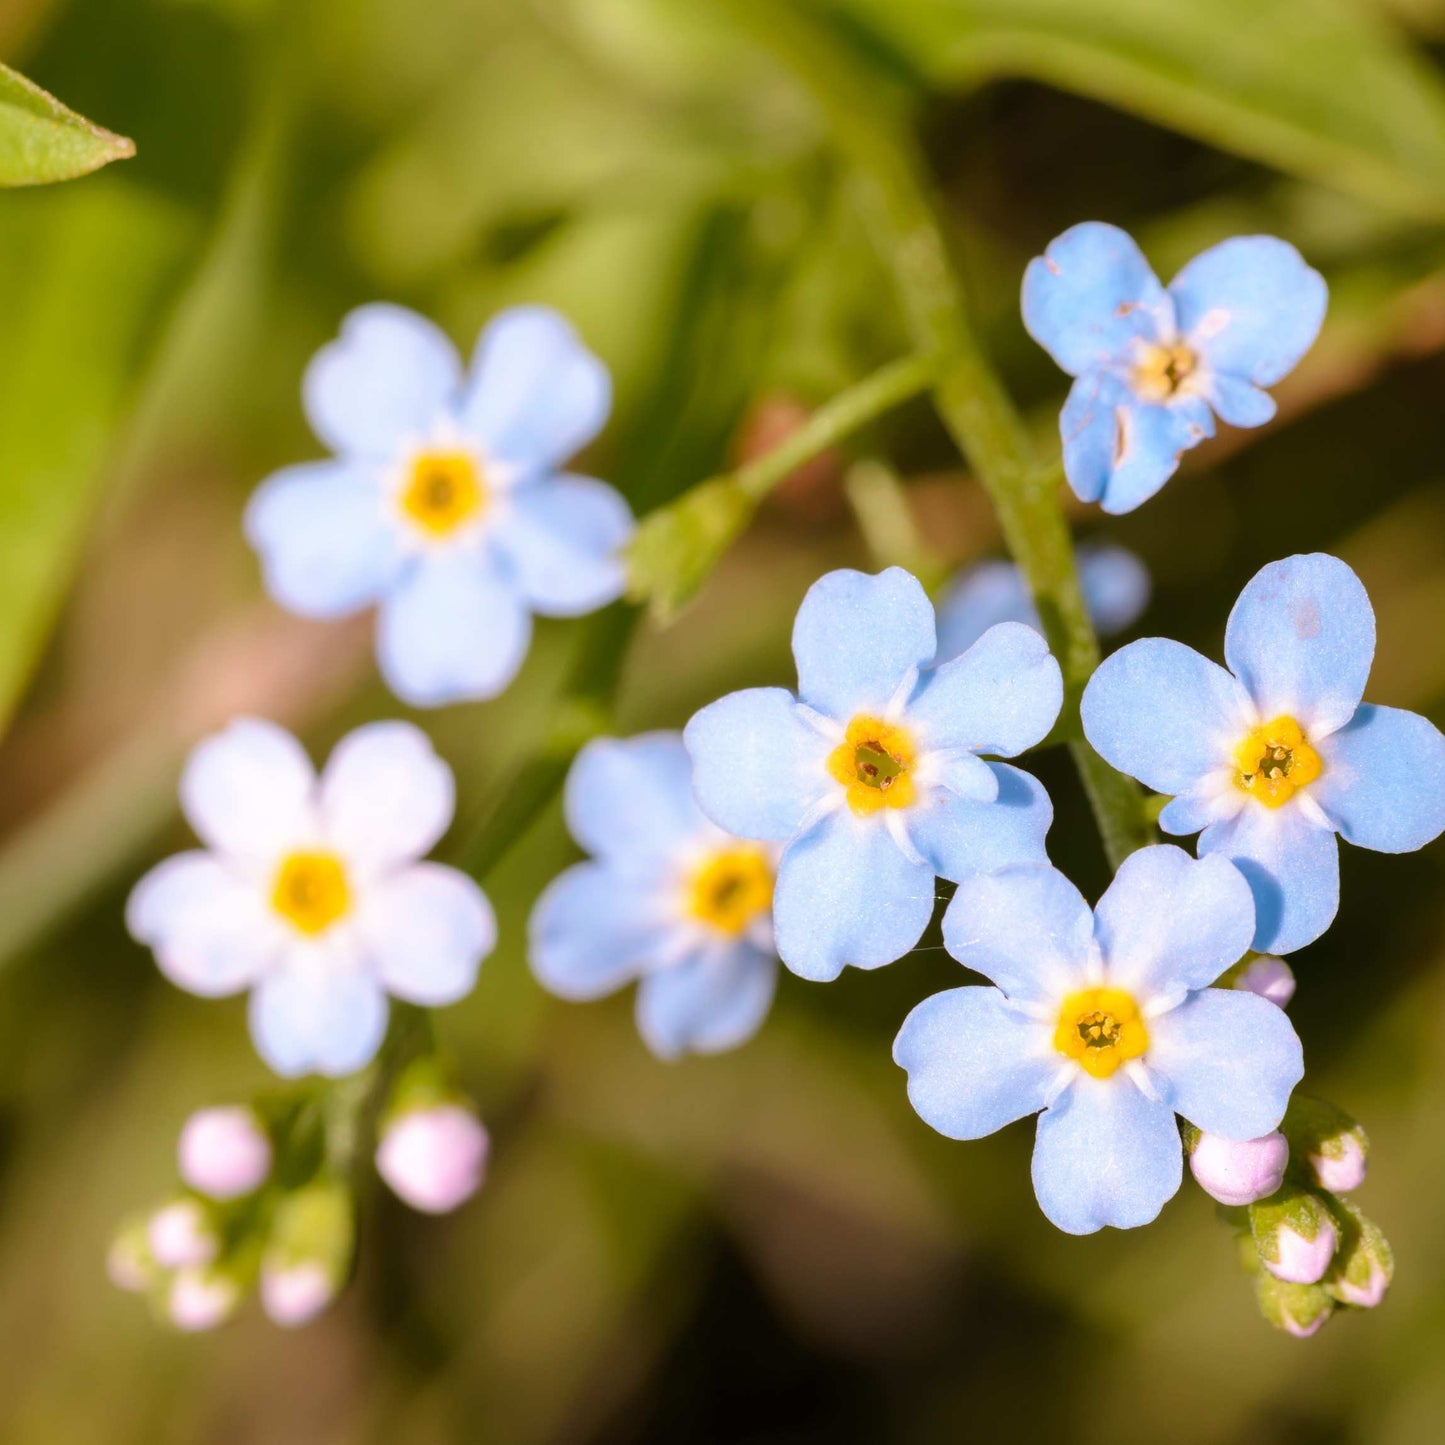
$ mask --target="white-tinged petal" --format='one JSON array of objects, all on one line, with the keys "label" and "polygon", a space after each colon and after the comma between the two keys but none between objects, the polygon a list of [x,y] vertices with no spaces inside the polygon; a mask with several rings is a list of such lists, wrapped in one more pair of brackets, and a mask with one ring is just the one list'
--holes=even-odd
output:
[{"label": "white-tinged petal", "polygon": [[285,961],[262,980],[250,995],[249,1016],[253,1040],[263,1060],[281,1077],[295,1077],[313,1072],[337,1078],[354,1072],[372,1060],[385,1035],[388,1015],[387,998],[376,981],[360,969],[350,946],[338,942],[328,946],[294,944]]}]

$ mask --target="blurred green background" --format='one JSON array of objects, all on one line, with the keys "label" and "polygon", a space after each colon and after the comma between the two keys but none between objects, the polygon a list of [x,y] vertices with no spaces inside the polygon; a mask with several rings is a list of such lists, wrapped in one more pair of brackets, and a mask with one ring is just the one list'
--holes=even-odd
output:
[{"label": "blurred green background", "polygon": [[[153,859],[183,843],[173,790],[184,748],[238,710],[286,720],[319,752],[360,719],[399,713],[373,676],[366,625],[302,625],[269,606],[237,525],[244,498],[271,468],[318,454],[299,409],[301,368],[353,304],[387,297],[434,315],[464,347],[496,308],[523,299],[561,306],[614,370],[618,410],[587,464],[647,511],[787,429],[792,417],[907,349],[898,307],[834,140],[772,42],[799,22],[870,69],[881,113],[902,114],[923,149],[988,346],[1047,444],[1064,381],[1021,331],[1016,288],[1024,262],[1069,223],[1099,217],[1133,229],[1163,275],[1223,236],[1264,229],[1292,239],[1332,283],[1325,335],[1284,387],[1278,423],[1203,447],[1157,500],[1121,521],[1076,520],[1141,552],[1157,594],[1140,627],[1218,653],[1228,605],[1258,565],[1291,552],[1329,549],[1358,569],[1378,609],[1380,642],[1370,698],[1445,717],[1445,5],[1438,0],[374,0],[5,0],[0,57],[138,145],[137,159],[64,187],[0,193],[0,709],[15,707],[0,753],[0,1429],[5,1442],[839,1442],[1437,1442],[1445,1411],[1445,844],[1397,860],[1345,849],[1340,920],[1295,963],[1311,1088],[1358,1114],[1375,1145],[1361,1203],[1393,1240],[1399,1275],[1387,1303],[1298,1343],[1261,1323],[1228,1234],[1190,1181],[1149,1230],[1076,1239],[1052,1231],[1031,1199],[1027,1125],[971,1146],[945,1142],[911,1113],[889,1044],[909,1007],[959,974],[939,947],[823,988],[787,976],[762,1036],[732,1056],[663,1066],[637,1040],[628,996],[581,1008],[544,997],[525,966],[524,919],[541,885],[574,856],[555,804],[509,833],[486,877],[504,932],[474,996],[438,1019],[494,1134],[493,1177],[474,1204],[444,1222],[413,1216],[378,1188],[366,1201],[359,1277],[339,1308],[299,1335],[275,1330],[254,1310],[213,1337],[177,1338],[104,1280],[103,1257],[116,1218],[171,1188],[175,1132],[190,1109],[264,1088],[239,1001],[204,1004],[169,987],[121,927],[125,889]],[[789,680],[788,621],[808,583],[829,566],[874,563],[840,481],[851,459],[886,459],[938,561],[956,566],[999,545],[987,504],[922,401],[783,487],[678,624],[634,639],[615,704],[621,731],[676,725],[725,688]],[[521,680],[503,700],[420,717],[460,774],[463,838],[525,766],[577,670],[619,623],[544,624]],[[1091,818],[1059,750],[1032,759],[1056,800],[1053,856],[1091,895],[1107,880]]]}]

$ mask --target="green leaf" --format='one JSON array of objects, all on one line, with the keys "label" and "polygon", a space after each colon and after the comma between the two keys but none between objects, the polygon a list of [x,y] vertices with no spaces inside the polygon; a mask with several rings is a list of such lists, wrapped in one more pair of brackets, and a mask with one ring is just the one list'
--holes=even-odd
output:
[{"label": "green leaf", "polygon": [[98,492],[111,435],[151,328],[160,320],[159,293],[181,259],[192,229],[187,217],[159,198],[106,181],[93,186],[11,197],[0,206],[0,729],[5,723],[38,655],[62,597]]},{"label": "green leaf", "polygon": [[1051,0],[829,0],[835,10],[862,24],[933,84],[979,83],[999,76],[1028,77],[1138,114],[1219,147],[1416,215],[1445,216],[1445,83],[1382,17],[1345,0]]},{"label": "green leaf", "polygon": [[22,186],[66,180],[89,173],[113,161],[133,156],[135,149],[133,141],[107,131],[75,113],[20,74],[0,64],[0,186]]}]

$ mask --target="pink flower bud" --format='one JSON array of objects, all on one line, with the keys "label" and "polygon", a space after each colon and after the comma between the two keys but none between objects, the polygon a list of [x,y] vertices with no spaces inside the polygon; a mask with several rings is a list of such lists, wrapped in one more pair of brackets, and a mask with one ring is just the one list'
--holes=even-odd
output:
[{"label": "pink flower bud", "polygon": [[1286,1007],[1294,995],[1297,982],[1290,967],[1282,958],[1271,955],[1262,955],[1251,963],[1236,980],[1235,987],[1255,993],[1282,1008]]},{"label": "pink flower bud", "polygon": [[164,1206],[151,1216],[147,1228],[147,1237],[152,1256],[159,1265],[169,1269],[181,1269],[209,1264],[218,1254],[219,1242],[201,1204],[194,1199],[178,1199]]},{"label": "pink flower bud", "polygon": [[1276,1132],[1249,1141],[1231,1141],[1201,1131],[1190,1159],[1190,1169],[1202,1189],[1225,1205],[1242,1206],[1271,1195],[1281,1187],[1289,1158],[1289,1146],[1283,1134]]},{"label": "pink flower bud", "polygon": [[109,1279],[116,1287],[126,1291],[134,1292],[146,1289],[151,1282],[154,1270],[143,1228],[139,1233],[129,1231],[121,1234],[113,1242],[106,1256],[106,1270]]},{"label": "pink flower bud", "polygon": [[1279,1314],[1279,1324],[1281,1328],[1295,1338],[1310,1338],[1322,1328],[1331,1316],[1328,1309],[1322,1310],[1309,1317],[1299,1317],[1292,1313],[1287,1307],[1283,1307]]},{"label": "pink flower bud", "polygon": [[1365,1151],[1357,1132],[1347,1132],[1328,1142],[1329,1152],[1311,1152],[1309,1159],[1313,1171],[1322,1187],[1336,1194],[1345,1194],[1357,1189],[1365,1178],[1367,1165]]},{"label": "pink flower bud", "polygon": [[1313,1284],[1322,1279],[1329,1267],[1338,1246],[1338,1236],[1333,1223],[1321,1214],[1314,1237],[1308,1238],[1288,1224],[1281,1224],[1276,1235],[1276,1259],[1272,1260],[1261,1256],[1264,1266],[1279,1280],[1300,1284]]},{"label": "pink flower bud", "polygon": [[202,1269],[185,1269],[178,1273],[172,1282],[167,1298],[167,1308],[172,1324],[185,1332],[198,1332],[213,1329],[226,1321],[235,1311],[240,1301],[240,1290],[236,1282],[225,1276]]},{"label": "pink flower bud", "polygon": [[260,1283],[260,1297],[265,1312],[275,1324],[289,1328],[304,1325],[321,1313],[332,1301],[336,1293],[335,1284],[325,1267],[318,1261],[305,1261],[287,1266],[268,1260],[263,1265]]},{"label": "pink flower bud", "polygon": [[181,1131],[178,1147],[179,1173],[187,1185],[216,1200],[231,1200],[254,1192],[266,1180],[272,1165],[272,1145],[253,1110],[238,1106],[203,1109],[189,1116]]},{"label": "pink flower bud", "polygon": [[412,1110],[401,1115],[386,1128],[376,1155],[376,1167],[388,1185],[401,1199],[419,1211],[437,1214],[450,1212],[470,1197],[482,1184],[489,1147],[488,1133],[473,1113],[455,1104]]},{"label": "pink flower bud", "polygon": [[1390,1275],[1386,1269],[1373,1263],[1363,1283],[1357,1283],[1346,1275],[1334,1281],[1331,1287],[1336,1298],[1349,1305],[1359,1308],[1374,1308],[1382,1302],[1390,1282]]}]

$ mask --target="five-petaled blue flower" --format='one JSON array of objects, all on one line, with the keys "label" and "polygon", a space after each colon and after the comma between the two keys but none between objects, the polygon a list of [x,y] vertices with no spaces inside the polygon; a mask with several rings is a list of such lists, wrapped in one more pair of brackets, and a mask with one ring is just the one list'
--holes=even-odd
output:
[{"label": "five-petaled blue flower", "polygon": [[207,847],[165,859],[137,884],[127,904],[127,925],[135,939],[152,947],[162,972],[180,987],[202,996],[224,996],[250,988],[250,1029],[261,1057],[282,1076],[350,1074],[373,1058],[386,1032],[389,994],[428,1007],[456,1002],[469,993],[497,935],[493,909],[476,882],[455,869],[420,860],[447,828],[454,810],[454,777],[420,730],[404,722],[377,722],[360,727],[338,743],[319,779],[298,740],[275,724],[243,717],[194,748],[180,786],[183,811]]},{"label": "five-petaled blue flower", "polygon": [[600,481],[557,471],[602,427],[610,407],[609,375],[559,314],[525,306],[501,313],[482,333],[468,377],[450,340],[429,321],[397,306],[376,303],[348,315],[339,339],[320,350],[304,377],[304,403],[313,430],[336,454],[335,459],[287,467],[263,483],[247,508],[246,534],[261,556],[268,590],[284,607],[308,617],[337,617],[379,603],[377,654],[382,673],[397,696],[420,707],[495,696],[510,683],[529,649],[533,614],[571,618],[594,610],[620,596],[625,578],[619,553],[634,529],[630,511],[618,492]]},{"label": "five-petaled blue flower", "polygon": [[777,848],[728,836],[701,813],[693,797],[690,759],[679,734],[662,731],[625,740],[598,739],[582,749],[568,777],[564,804],[570,832],[595,858],[566,870],[541,894],[529,925],[532,970],[545,986],[565,999],[596,999],[637,978],[636,1020],[641,1036],[656,1055],[669,1060],[687,1052],[721,1052],[745,1042],[761,1027],[775,991],[777,972],[772,913]]},{"label": "five-petaled blue flower", "polygon": [[1233,1140],[1251,1140],[1274,1130],[1303,1071],[1301,1046],[1284,1011],[1250,992],[1208,987],[1248,949],[1255,919],[1249,886],[1223,858],[1192,859],[1176,846],[1142,848],[1126,860],[1094,912],[1066,877],[1049,867],[1017,868],[964,881],[944,917],[945,944],[954,957],[998,985],[955,988],[926,999],[907,1017],[895,1043],[894,1059],[907,1072],[909,1098],[924,1121],[950,1138],[975,1140],[1040,1110],[1032,1167],[1034,1190],[1046,1217],[1070,1234],[1139,1226],[1152,1221],[1182,1182],[1182,1153],[1175,1113],[1211,1134]]},{"label": "five-petaled blue flower", "polygon": [[1360,846],[1392,854],[1421,848],[1445,829],[1445,736],[1415,713],[1361,703],[1375,648],[1375,617],[1363,585],[1346,563],[1324,553],[1296,556],[1267,565],[1246,586],[1230,614],[1224,643],[1228,672],[1177,641],[1149,637],[1126,646],[1106,660],[1090,680],[1082,701],[1083,726],[1090,743],[1109,763],[1173,798],[1159,817],[1163,830],[1176,836],[1200,831],[1199,854],[1222,854],[1236,862],[1253,887],[1258,918],[1255,949],[1286,954],[1318,938],[1330,924],[1339,903],[1338,834]]},{"label": "five-petaled blue flower", "polygon": [[[938,662],[946,661],[962,653],[992,626],[1004,621],[1019,621],[1042,630],[1025,578],[1016,564],[998,559],[977,563],[953,578],[937,604]],[[1078,545],[1076,556],[1080,584],[1094,627],[1102,637],[1127,629],[1145,611],[1152,586],[1147,568],[1135,554],[1118,545],[1085,543]]]},{"label": "five-petaled blue flower", "polygon": [[792,638],[800,685],[797,697],[782,688],[751,689],[726,696],[695,714],[685,730],[697,801],[716,824],[739,837],[783,842],[773,906],[779,955],[794,972],[816,981],[836,978],[845,965],[874,969],[900,957],[916,943],[933,913],[936,874],[953,880],[1020,862],[1041,862],[1053,808],[1043,788],[1029,774],[979,755],[1015,756],[1045,737],[1062,705],[1061,671],[1037,631],[1017,622],[997,625],[959,658],[931,669],[936,647],[934,611],[920,583],[899,567],[871,576],[843,569],[814,583],[798,611]]},{"label": "five-petaled blue flower", "polygon": [[1181,453],[1214,433],[1213,413],[1234,426],[1259,426],[1274,416],[1275,404],[1265,390],[1291,371],[1318,335],[1327,304],[1327,285],[1290,244],[1269,236],[1236,237],[1197,255],[1164,289],[1133,240],[1115,226],[1092,221],[1071,227],[1027,266],[1021,303],[1026,328],[1066,373],[1076,378],[1060,418],[1065,474],[1078,497],[1114,514],[1131,511],[1156,493],[1175,471]]}]

